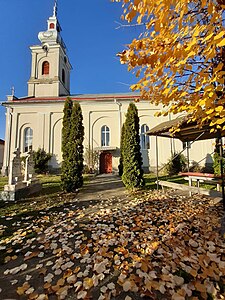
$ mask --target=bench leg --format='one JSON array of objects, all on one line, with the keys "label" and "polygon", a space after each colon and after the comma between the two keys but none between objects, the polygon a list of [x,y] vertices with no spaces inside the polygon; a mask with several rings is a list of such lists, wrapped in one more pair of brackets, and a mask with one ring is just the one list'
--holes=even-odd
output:
[{"label": "bench leg", "polygon": [[200,194],[200,180],[198,178],[197,181],[198,194]]},{"label": "bench leg", "polygon": [[216,186],[217,186],[217,191],[220,191],[220,184],[218,182]]},{"label": "bench leg", "polygon": [[[190,177],[188,181],[189,183],[189,187],[193,186],[192,185],[192,179]],[[192,193],[190,189],[189,194],[189,196],[192,196]]]}]

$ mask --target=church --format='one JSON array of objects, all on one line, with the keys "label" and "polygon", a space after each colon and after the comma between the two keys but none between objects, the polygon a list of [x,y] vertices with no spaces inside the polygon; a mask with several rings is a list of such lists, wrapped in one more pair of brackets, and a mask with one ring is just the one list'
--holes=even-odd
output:
[{"label": "church", "polygon": [[[144,133],[164,121],[170,120],[173,116],[161,117],[155,117],[155,113],[163,107],[152,105],[147,101],[141,100],[137,93],[105,94],[72,94],[70,86],[70,72],[72,68],[61,33],[61,29],[57,14],[57,4],[55,4],[52,15],[47,21],[47,30],[39,32],[38,37],[40,43],[30,47],[31,55],[31,73],[28,83],[28,92],[27,96],[19,98],[11,94],[3,104],[6,108],[6,125],[4,159],[2,173],[7,175],[13,152],[18,148],[23,156],[30,150],[41,148],[53,155],[49,164],[50,169],[55,170],[60,169],[62,158],[61,146],[63,110],[66,97],[80,103],[83,115],[83,124],[85,129],[84,146],[86,152],[99,154],[96,166],[92,166],[100,173],[107,173],[118,172],[118,168],[120,153],[120,143],[121,129],[125,119],[128,106],[130,102],[134,101],[138,109],[140,124],[140,131],[141,149],[143,161],[143,170],[148,171],[154,171],[156,164],[156,144],[155,137],[149,137]],[[213,140],[198,141],[192,145],[189,151],[190,160],[203,164],[211,162],[211,154],[213,150]],[[173,152],[182,150],[184,146],[179,140],[162,138],[158,138],[158,160],[160,165],[165,164]]]}]

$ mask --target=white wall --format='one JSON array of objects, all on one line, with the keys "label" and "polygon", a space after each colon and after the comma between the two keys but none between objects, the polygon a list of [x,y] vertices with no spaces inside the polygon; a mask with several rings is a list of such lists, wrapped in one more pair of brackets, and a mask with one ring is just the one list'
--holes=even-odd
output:
[{"label": "white wall", "polygon": [[[52,167],[56,168],[60,167],[62,158],[61,147],[61,134],[63,113],[64,101],[60,100],[54,101],[44,101],[23,103],[18,100],[15,104],[10,104],[13,109],[12,122],[12,137],[10,154],[18,147],[24,155],[24,129],[30,126],[33,130],[33,149],[36,150],[40,147],[53,154],[51,162]],[[116,150],[111,151],[113,156],[113,170],[117,171],[119,162],[119,154],[121,127],[125,119],[127,110],[130,100],[116,98],[110,99],[102,99],[93,100],[83,98],[79,100],[83,114],[83,122],[85,130],[84,147],[89,147],[93,149],[101,147],[101,127],[106,124],[110,129],[110,148],[115,148]],[[163,122],[168,120],[168,117],[154,117],[155,112],[161,109],[161,107],[156,107],[146,101],[141,101],[136,104],[138,108],[140,121],[140,125],[147,124],[150,129]],[[182,143],[178,140],[166,138],[158,138],[159,164],[162,165],[166,163],[171,155],[172,151],[179,151],[183,148]],[[204,165],[205,161],[205,157],[213,151],[213,140],[200,141],[193,144],[190,150],[190,160],[199,161],[203,159],[202,164]],[[143,156],[144,168],[149,166],[152,171],[156,165],[156,137],[150,136],[150,149],[143,152]]]}]

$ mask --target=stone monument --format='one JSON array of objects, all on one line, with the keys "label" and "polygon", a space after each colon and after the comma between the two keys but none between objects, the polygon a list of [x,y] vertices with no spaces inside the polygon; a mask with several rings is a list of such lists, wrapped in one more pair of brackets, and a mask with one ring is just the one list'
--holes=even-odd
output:
[{"label": "stone monument", "polygon": [[23,178],[22,171],[20,152],[17,148],[13,153],[13,157],[10,163],[8,184],[4,186],[4,191],[0,195],[0,200],[9,201],[13,201],[18,200],[22,198],[26,198],[28,196],[41,190],[42,187],[39,181],[35,177],[34,166],[33,153],[28,151],[26,159],[25,174]]},{"label": "stone monument", "polygon": [[34,167],[35,166],[34,161],[33,152],[31,151],[29,151],[25,160],[25,168],[24,181],[23,181],[29,189],[31,191],[28,193],[32,194],[38,192],[42,189],[42,187],[39,181],[36,177],[36,175]]},{"label": "stone monument", "polygon": [[25,185],[23,182],[23,178],[21,170],[21,160],[20,153],[19,149],[16,149],[13,153],[13,157],[10,163],[9,170],[9,175],[8,184],[4,186],[4,192],[2,192],[1,198],[4,200],[16,200],[16,196],[17,192],[25,187]]},{"label": "stone monument", "polygon": [[24,182],[32,183],[30,182],[34,179],[35,179],[36,176],[34,168],[34,163],[33,152],[31,151],[30,150],[27,154],[27,156],[25,160],[25,167]]}]

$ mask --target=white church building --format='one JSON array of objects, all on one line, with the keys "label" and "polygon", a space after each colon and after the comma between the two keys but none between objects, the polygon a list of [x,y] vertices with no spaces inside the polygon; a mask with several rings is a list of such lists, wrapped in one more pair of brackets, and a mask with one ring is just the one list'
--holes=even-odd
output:
[{"label": "white church building", "polygon": [[[118,171],[121,129],[124,122],[129,103],[135,101],[139,113],[140,125],[141,148],[143,160],[143,169],[153,171],[156,165],[156,146],[155,137],[146,136],[145,132],[162,122],[169,120],[172,116],[160,117],[154,116],[161,108],[139,98],[138,94],[133,93],[119,94],[89,94],[75,95],[70,93],[70,76],[71,66],[61,34],[61,28],[57,16],[57,9],[55,5],[53,15],[47,21],[47,30],[37,34],[41,44],[30,47],[31,55],[31,75],[28,81],[28,95],[19,99],[14,95],[8,96],[7,101],[2,104],[6,107],[6,125],[4,159],[2,172],[6,174],[15,149],[19,148],[22,157],[27,151],[42,148],[53,155],[49,165],[53,169],[59,169],[62,161],[61,143],[63,111],[65,100],[69,95],[72,100],[80,103],[83,114],[83,122],[85,130],[84,147],[90,151],[98,151],[99,155],[98,169],[99,173],[109,173]],[[213,151],[213,140],[195,142],[189,151],[190,159],[201,163],[210,162],[210,156]],[[159,160],[160,165],[166,163],[172,152],[182,150],[183,144],[178,140],[158,138]]]}]

